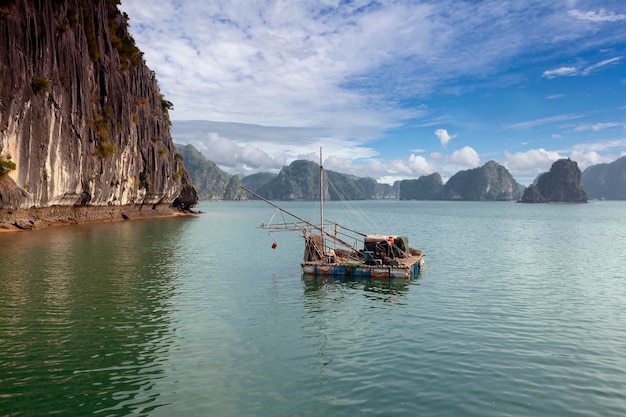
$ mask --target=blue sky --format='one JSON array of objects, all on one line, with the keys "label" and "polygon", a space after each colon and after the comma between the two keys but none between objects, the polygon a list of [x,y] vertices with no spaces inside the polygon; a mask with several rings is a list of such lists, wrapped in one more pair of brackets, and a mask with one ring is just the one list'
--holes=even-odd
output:
[{"label": "blue sky", "polygon": [[507,167],[519,182],[527,184],[559,158],[570,157],[584,170],[589,165],[612,161],[626,153],[626,2],[622,0],[500,0],[362,1],[234,0],[228,1],[162,0],[158,2],[122,0],[121,9],[129,15],[131,31],[150,68],[155,71],[163,94],[174,103],[172,133],[175,143],[191,143],[230,174],[277,170],[296,159],[319,160],[319,148],[323,146],[325,168],[387,182],[439,172],[445,180],[460,170],[478,167],[492,159]]}]

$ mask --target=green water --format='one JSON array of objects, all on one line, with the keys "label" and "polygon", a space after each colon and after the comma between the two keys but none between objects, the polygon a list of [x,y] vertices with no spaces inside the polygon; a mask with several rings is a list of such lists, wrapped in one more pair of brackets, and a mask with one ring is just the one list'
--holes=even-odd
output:
[{"label": "green water", "polygon": [[[259,202],[201,204],[204,214],[192,217],[51,228],[37,232],[0,234],[0,416],[356,416],[626,416],[626,202],[605,202],[582,205],[524,205],[505,203],[368,201],[355,203],[374,226],[371,232],[407,235],[428,256],[422,277],[407,286],[390,288],[361,282],[302,279],[299,265],[304,247],[297,233],[269,234],[256,227],[270,218],[274,210]],[[334,202],[325,206],[326,217],[358,227],[355,216]],[[293,202],[283,206],[313,220],[318,210],[313,203]]]}]

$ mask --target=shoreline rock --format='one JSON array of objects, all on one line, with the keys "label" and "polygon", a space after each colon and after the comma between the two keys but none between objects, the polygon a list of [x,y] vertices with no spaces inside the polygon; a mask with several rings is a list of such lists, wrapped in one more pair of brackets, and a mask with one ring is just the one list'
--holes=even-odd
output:
[{"label": "shoreline rock", "polygon": [[158,204],[155,205],[94,206],[83,206],[79,207],[61,206],[55,206],[39,208],[21,209],[12,209],[0,208],[0,232],[11,232],[37,230],[48,227],[55,226],[112,222],[140,219],[176,216],[189,216],[200,213],[192,210],[182,210],[166,204]]}]

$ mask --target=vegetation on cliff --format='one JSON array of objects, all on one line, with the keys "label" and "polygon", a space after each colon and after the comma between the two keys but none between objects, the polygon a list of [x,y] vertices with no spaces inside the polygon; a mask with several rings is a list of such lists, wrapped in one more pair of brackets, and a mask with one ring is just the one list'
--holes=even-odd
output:
[{"label": "vegetation on cliff", "polygon": [[[326,171],[332,185],[327,191],[326,198],[336,199],[341,195],[346,199],[367,199],[396,198],[404,200],[438,200],[447,199],[454,200],[491,201],[495,200],[514,201],[522,199],[526,202],[548,202],[547,198],[543,196],[536,185],[532,185],[524,191],[526,197],[522,197],[523,186],[515,181],[507,169],[492,160],[481,167],[456,173],[445,185],[440,174],[435,173],[418,178],[399,181],[393,186],[382,184],[369,177],[356,177],[331,171]],[[267,172],[262,172],[243,177],[229,175],[208,159],[191,145],[177,145],[185,157],[185,164],[199,190],[201,199],[244,199],[249,197],[244,193],[228,191],[237,188],[231,185],[239,181],[246,187],[266,197],[279,200],[302,199],[319,199],[319,165],[309,161],[296,161],[283,169],[279,175]],[[596,182],[601,183],[604,188],[596,198],[603,197],[621,199],[620,195],[626,195],[626,174],[626,156],[610,164],[602,164],[588,168],[583,175],[583,183],[597,177]],[[620,186],[624,187],[621,194]]]},{"label": "vegetation on cliff", "polygon": [[447,200],[493,201],[501,201],[518,200],[520,192],[520,187],[508,170],[503,166],[494,161],[490,161],[481,167],[467,170],[460,171],[451,177],[444,186],[442,192],[442,199]]},{"label": "vegetation on cliff", "polygon": [[318,200],[320,195],[319,193],[320,183],[320,169],[319,165],[313,162],[304,160],[297,160],[282,169],[278,175],[258,190],[259,194],[268,199],[285,200]]},{"label": "vegetation on cliff", "polygon": [[185,166],[197,190],[199,199],[204,200],[236,200],[241,199],[244,193],[240,188],[241,182],[238,176],[231,176],[217,166],[214,162],[207,160],[201,152],[192,145],[176,145],[178,151],[181,155],[184,161]]},{"label": "vegetation on cliff", "polygon": [[[297,160],[282,169],[278,175],[258,189],[258,193],[267,199],[286,200],[318,200],[320,195],[320,166],[315,162],[304,160]],[[328,200],[350,200],[384,198],[395,198],[395,193],[390,185],[379,184],[373,179],[352,176],[325,169],[324,173],[327,177],[327,185],[324,191],[324,198]]]},{"label": "vegetation on cliff", "polygon": [[443,188],[444,187],[442,179],[439,173],[433,173],[433,174],[422,176],[418,179],[404,180],[400,182],[399,199],[404,200],[441,200]]},{"label": "vegetation on cliff", "polygon": [[277,174],[266,172],[261,172],[246,176],[241,179],[242,185],[249,189],[253,191],[258,192],[260,188],[277,176]]},{"label": "vegetation on cliff", "polygon": [[0,156],[0,178],[12,171],[16,169],[16,164],[8,158],[6,158],[1,155]]}]

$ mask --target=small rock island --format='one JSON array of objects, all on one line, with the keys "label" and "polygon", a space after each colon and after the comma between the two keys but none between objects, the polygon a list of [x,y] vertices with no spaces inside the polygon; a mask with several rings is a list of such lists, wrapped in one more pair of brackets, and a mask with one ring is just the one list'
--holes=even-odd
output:
[{"label": "small rock island", "polygon": [[520,201],[522,203],[586,203],[588,200],[587,194],[582,185],[582,174],[577,163],[568,158],[555,161],[548,172],[541,174],[537,179],[535,183],[526,188]]}]

